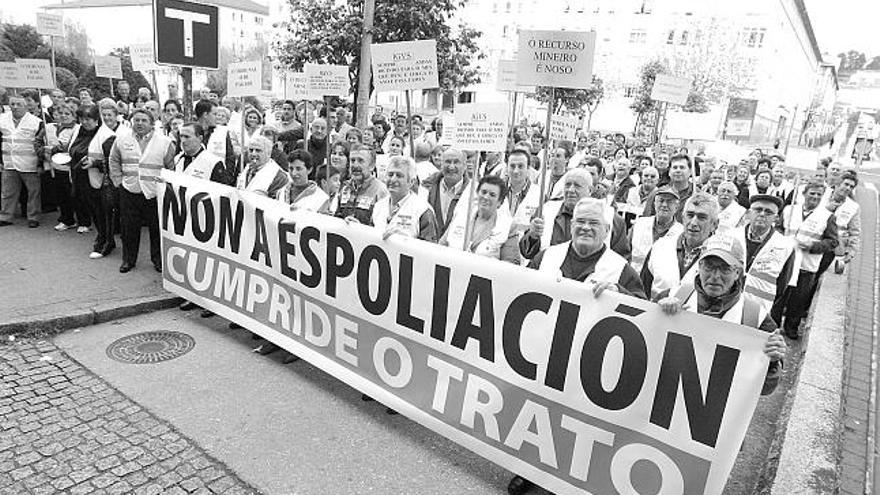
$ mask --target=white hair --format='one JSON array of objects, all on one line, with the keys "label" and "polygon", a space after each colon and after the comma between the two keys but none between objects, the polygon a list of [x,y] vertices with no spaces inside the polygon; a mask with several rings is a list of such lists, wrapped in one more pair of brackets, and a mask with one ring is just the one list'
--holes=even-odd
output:
[{"label": "white hair", "polygon": [[417,177],[417,169],[414,161],[409,156],[393,156],[390,160],[387,168],[391,169],[392,167],[401,169],[405,171],[409,180],[412,180]]}]

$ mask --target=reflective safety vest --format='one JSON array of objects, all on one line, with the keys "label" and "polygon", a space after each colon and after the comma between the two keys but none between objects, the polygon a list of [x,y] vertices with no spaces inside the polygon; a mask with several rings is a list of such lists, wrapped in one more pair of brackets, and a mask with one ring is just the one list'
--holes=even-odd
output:
[{"label": "reflective safety vest", "polygon": [[[95,161],[106,162],[103,150],[103,144],[106,140],[115,135],[115,132],[105,125],[102,124],[95,135],[90,142],[87,151],[88,157]],[[104,173],[97,167],[89,167],[87,171],[88,176],[91,187],[95,189],[100,189],[103,183]],[[108,164],[104,163],[105,171]]]},{"label": "reflective safety vest", "polygon": [[210,136],[206,146],[207,151],[221,158],[221,160],[225,160],[226,156],[226,139],[228,134],[228,130],[226,126],[216,126]]},{"label": "reflective safety vest", "polygon": [[296,208],[314,212],[318,212],[329,200],[329,196],[319,187],[313,182],[293,200],[292,203],[288,203],[288,194],[292,185],[289,181],[285,186],[280,189],[276,195],[276,199],[287,205],[295,206]]},{"label": "reflective safety vest", "polygon": [[171,143],[170,138],[153,133],[143,153],[136,138],[133,134],[120,134],[114,143],[120,152],[122,165],[122,186],[128,191],[136,194],[143,193],[148,200],[156,197],[161,171],[164,167],[164,158]]},{"label": "reflective safety vest", "polygon": [[[653,229],[655,217],[652,216],[648,217],[637,217],[634,222],[633,226],[632,243],[632,264],[637,273],[640,272],[648,253],[651,249],[655,242],[653,238]],[[667,237],[678,237],[684,230],[683,224],[675,221],[664,235],[660,239]]]},{"label": "reflective safety vest", "polygon": [[[597,262],[593,272],[583,282],[605,282],[617,284],[627,263],[626,259],[621,256],[610,249],[606,247],[604,252]],[[559,277],[562,277],[561,270],[562,265],[567,254],[571,243],[568,241],[545,249],[538,271],[554,274]]]},{"label": "reflective safety vest", "polygon": [[681,285],[692,284],[698,270],[698,263],[694,263],[686,273],[682,274],[680,272],[677,254],[677,245],[680,235],[660,238],[653,245],[648,263],[648,268],[653,276],[653,281],[650,293],[652,301],[661,293],[667,290],[673,295]]},{"label": "reflective safety vest", "polygon": [[271,185],[278,173],[283,171],[279,165],[271,159],[254,174],[249,183],[245,184],[252,164],[247,164],[238,176],[236,187],[241,190],[256,192],[260,192],[267,194]]},{"label": "reflective safety vest", "polygon": [[410,192],[398,204],[397,210],[392,213],[391,196],[387,196],[376,203],[372,213],[373,225],[383,231],[390,228],[409,237],[418,238],[420,231],[420,218],[431,207],[425,200],[414,193]]},{"label": "reflective safety vest", "polygon": [[[751,266],[745,276],[744,292],[753,296],[760,301],[765,310],[770,310],[777,295],[777,281],[787,261],[794,251],[795,245],[791,238],[785,236],[776,231],[771,229],[771,233],[769,238],[756,254]],[[739,240],[744,249],[746,244],[746,226],[734,230],[731,234]],[[745,266],[747,260],[742,258],[743,266]],[[747,256],[745,249],[742,255]]]},{"label": "reflective safety vest", "polygon": [[[721,320],[754,328],[759,328],[769,312],[760,301],[748,294],[742,293],[739,299],[721,318]],[[695,291],[691,288],[688,297],[682,298],[686,289],[677,293],[676,295],[687,310],[696,313],[698,312],[697,295]]]},{"label": "reflective safety vest", "polygon": [[[518,234],[528,230],[531,220],[535,213],[540,199],[540,188],[531,183],[524,199],[517,205],[516,211],[511,213],[513,220],[513,227]],[[510,212],[510,193],[501,207]]]},{"label": "reflective safety vest", "polygon": [[39,161],[37,152],[34,148],[35,140],[41,120],[29,112],[24,115],[16,126],[14,122],[11,111],[0,114],[0,134],[2,134],[2,152],[4,168],[8,170],[16,170],[20,172],[36,172]]},{"label": "reflective safety vest", "polygon": [[[500,207],[496,215],[495,224],[488,236],[481,240],[472,239],[466,250],[479,255],[496,259],[500,259],[500,249],[509,237],[512,220],[508,212]],[[463,249],[467,219],[467,210],[457,209],[447,231],[446,239],[449,246],[458,249]]]},{"label": "reflective safety vest", "polygon": [[[828,221],[832,214],[825,208],[817,207],[804,219],[803,214],[803,204],[796,204],[785,209],[783,215],[783,224],[786,235],[793,236],[796,242],[813,242],[821,240]],[[813,273],[817,272],[823,253],[810,253],[806,250],[799,249],[801,256],[800,269]]]},{"label": "reflective safety vest", "polygon": [[182,152],[177,155],[174,160],[175,171],[197,178],[206,180],[210,180],[215,166],[218,162],[222,162],[222,159],[203,149],[202,152],[193,160],[188,167],[184,168],[184,160],[185,154]]},{"label": "reflective safety vest", "polygon": [[834,213],[836,223],[839,228],[846,229],[854,216],[858,213],[860,207],[858,203],[850,198],[847,197],[843,203],[839,206],[837,208]]},{"label": "reflective safety vest", "polygon": [[746,212],[745,208],[733,200],[727,207],[720,210],[718,216],[718,233],[722,233],[726,230],[732,229],[737,227]]}]

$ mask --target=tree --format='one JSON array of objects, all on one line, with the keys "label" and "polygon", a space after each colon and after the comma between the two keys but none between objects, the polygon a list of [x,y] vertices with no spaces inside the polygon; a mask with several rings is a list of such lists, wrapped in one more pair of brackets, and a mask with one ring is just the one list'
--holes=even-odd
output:
[{"label": "tree", "polygon": [[869,70],[880,70],[880,55],[873,57],[870,62],[866,63],[868,64],[864,66],[864,69]]},{"label": "tree", "polygon": [[[581,118],[587,115],[587,130],[589,131],[592,117],[594,113],[604,96],[604,83],[602,79],[593,75],[590,88],[586,89],[556,88],[555,93],[556,100],[555,105],[557,108],[561,105],[566,110],[575,114]],[[539,101],[546,103],[549,101],[550,91],[550,87],[537,87],[536,96]]]},{"label": "tree", "polygon": [[56,67],[55,71],[56,79],[56,86],[67,94],[72,95],[78,87],[78,79],[73,72],[63,67]]},{"label": "tree", "polygon": [[30,58],[40,47],[44,46],[42,36],[38,34],[35,28],[29,25],[25,25],[3,24],[0,28],[0,44],[4,45],[17,58]]},{"label": "tree", "polygon": [[[134,92],[140,87],[152,87],[139,71],[132,71],[131,61],[128,47],[114,49],[110,54],[114,56],[120,57],[123,75],[123,79],[127,81]],[[92,64],[85,70],[83,75],[79,79],[79,87],[85,87],[92,90],[95,101],[105,97],[111,97],[110,82],[109,78],[97,77],[95,73],[95,66]],[[114,85],[119,81],[114,80]],[[153,93],[156,94],[155,88]]]},{"label": "tree", "polygon": [[227,75],[228,65],[233,62],[262,60],[262,77],[263,75],[262,88],[271,87],[272,73],[271,61],[265,55],[268,50],[268,44],[261,40],[248,48],[245,52],[238,54],[227,48],[221,48],[219,55],[219,61],[218,70],[214,71],[207,71],[207,78],[206,85],[214,92],[220,95],[226,94],[227,90]]},{"label": "tree", "polygon": [[651,134],[656,124],[655,118],[660,110],[659,105],[650,96],[657,74],[664,73],[668,73],[668,69],[664,63],[658,60],[654,60],[646,63],[640,70],[640,84],[638,88],[633,103],[629,106],[637,115],[634,133],[637,136],[646,136]]},{"label": "tree", "polygon": [[[60,44],[61,49],[77,59],[81,62],[84,68],[91,61],[92,51],[90,47],[90,41],[87,32],[82,24],[69,21],[65,21],[65,36]],[[56,58],[59,47],[60,46],[56,46]]]},{"label": "tree", "polygon": [[[412,0],[405,2],[390,0],[379,0],[376,4],[373,38],[373,43],[431,39],[437,40],[438,75],[441,89],[454,90],[479,82],[478,70],[471,64],[482,56],[476,43],[481,33],[462,24],[453,29],[448,22],[458,8],[464,5],[464,0]],[[357,90],[360,36],[363,24],[362,20],[363,0],[348,0],[344,3],[333,0],[288,0],[293,14],[291,19],[279,24],[285,35],[273,43],[279,64],[289,70],[301,70],[305,62],[348,65],[352,92]]]},{"label": "tree", "polygon": [[837,55],[840,60],[838,71],[839,73],[848,72],[853,72],[862,69],[865,65],[867,61],[866,55],[864,53],[854,50],[850,50]]}]

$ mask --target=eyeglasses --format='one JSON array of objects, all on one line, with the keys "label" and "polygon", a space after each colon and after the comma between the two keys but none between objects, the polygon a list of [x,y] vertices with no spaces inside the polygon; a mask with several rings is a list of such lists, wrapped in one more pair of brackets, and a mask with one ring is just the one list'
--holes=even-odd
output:
[{"label": "eyeglasses", "polygon": [[700,262],[700,269],[706,271],[710,273],[719,273],[726,276],[732,274],[734,270],[734,268],[727,264],[723,262],[704,260]]},{"label": "eyeglasses", "polygon": [[757,215],[766,216],[774,216],[778,213],[773,209],[757,207],[751,207],[750,210],[753,214]]}]

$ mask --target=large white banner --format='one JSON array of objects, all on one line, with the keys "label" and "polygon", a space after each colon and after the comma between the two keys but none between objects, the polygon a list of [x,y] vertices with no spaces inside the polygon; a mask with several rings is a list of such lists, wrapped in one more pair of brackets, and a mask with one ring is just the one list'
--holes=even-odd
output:
[{"label": "large white banner", "polygon": [[667,316],[653,303],[606,291],[597,299],[585,284],[394,234],[385,241],[377,229],[288,207],[274,200],[164,170],[165,185],[158,197],[165,288],[242,325],[438,433],[558,494],[720,494],[739,450],[759,395],[768,362],[762,351],[766,333],[690,313]]}]

